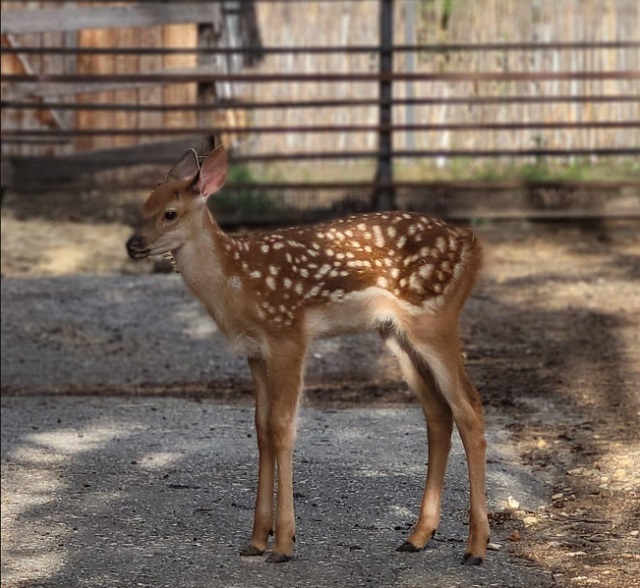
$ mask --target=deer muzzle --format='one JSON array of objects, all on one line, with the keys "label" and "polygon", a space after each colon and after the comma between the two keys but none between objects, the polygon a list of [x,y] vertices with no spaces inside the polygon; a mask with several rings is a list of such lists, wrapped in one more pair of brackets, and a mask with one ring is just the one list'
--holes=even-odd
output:
[{"label": "deer muzzle", "polygon": [[127,252],[130,258],[136,260],[143,259],[149,256],[150,250],[147,243],[145,238],[139,235],[134,235],[127,241],[126,246]]}]

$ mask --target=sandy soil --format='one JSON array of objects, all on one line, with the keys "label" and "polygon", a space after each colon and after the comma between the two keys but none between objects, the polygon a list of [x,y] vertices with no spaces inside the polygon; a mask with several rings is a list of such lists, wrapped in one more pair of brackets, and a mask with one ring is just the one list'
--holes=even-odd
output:
[{"label": "sandy soil", "polygon": [[[502,418],[523,458],[553,490],[548,506],[536,512],[521,511],[516,496],[509,509],[493,514],[492,526],[506,526],[517,554],[551,571],[559,586],[605,586],[615,588],[640,587],[640,258],[639,221],[576,224],[484,223],[476,227],[487,252],[487,268],[473,296],[482,301],[483,313],[464,313],[465,343],[468,367],[484,398],[486,410]],[[86,222],[49,214],[36,216],[5,205],[2,216],[2,278],[93,273],[130,273],[154,271],[153,264],[134,264],[126,259],[123,243],[132,231],[123,218],[105,216]],[[323,402],[352,405],[361,402],[412,402],[410,395],[397,392],[397,387],[380,388],[369,384],[355,394],[351,381],[322,391]],[[320,393],[312,388],[308,394],[310,403],[319,402]]]}]

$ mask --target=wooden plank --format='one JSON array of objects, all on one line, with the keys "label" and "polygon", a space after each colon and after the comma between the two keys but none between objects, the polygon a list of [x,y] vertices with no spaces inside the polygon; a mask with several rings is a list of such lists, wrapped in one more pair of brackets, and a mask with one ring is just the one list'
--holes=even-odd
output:
[{"label": "wooden plank", "polygon": [[18,34],[43,31],[52,32],[77,31],[100,28],[145,27],[170,24],[214,22],[215,14],[213,4],[197,2],[172,3],[164,2],[142,2],[123,5],[104,7],[92,7],[76,6],[60,8],[52,8],[5,10],[1,12],[0,32]]},{"label": "wooden plank", "polygon": [[[77,63],[78,73],[90,73],[107,77],[114,72],[114,56],[80,54]],[[77,128],[93,129],[100,128],[113,128],[115,124],[115,113],[102,111],[78,111],[76,119]],[[114,42],[117,31],[103,30],[89,30],[80,32],[78,42],[80,47],[89,46],[112,46]],[[94,149],[103,149],[113,146],[113,141],[111,137],[78,137],[76,141],[76,147],[79,151]],[[115,92],[100,92],[96,98],[97,102],[111,104],[115,103]],[[80,104],[90,98],[84,93],[79,93],[76,102]]]},{"label": "wooden plank", "polygon": [[[114,68],[116,72],[129,73],[140,71],[140,66],[139,57],[134,55],[129,56],[122,55],[117,57],[114,64]],[[139,128],[137,113],[122,111],[115,113],[115,128]],[[119,46],[135,46],[137,39],[136,35],[139,29],[129,28],[119,29],[115,42]],[[122,89],[115,93],[114,103],[136,103],[138,97],[136,89]],[[114,146],[119,147],[124,147],[130,145],[137,140],[133,137],[114,137]]]},{"label": "wooden plank", "polygon": [[[163,46],[171,48],[176,47],[197,47],[197,27],[193,25],[172,25],[163,28]],[[163,85],[163,104],[167,105],[176,104],[196,104],[197,86],[196,82],[188,83],[183,83]],[[167,128],[184,128],[195,124],[196,118],[194,111],[188,112],[173,111],[164,113],[163,126]],[[196,67],[197,55],[165,55],[163,61],[165,69],[169,71],[180,69],[184,70]]]},{"label": "wooden plank", "polygon": [[[139,104],[142,106],[147,106],[162,105],[162,90],[160,86],[155,85],[138,88]],[[139,42],[142,47],[162,47],[162,27],[152,27],[150,28],[140,29],[140,33]],[[162,125],[163,117],[161,111],[139,111],[139,124],[141,128],[153,127]],[[162,69],[162,57],[159,55],[140,55],[140,71],[154,72]]]}]

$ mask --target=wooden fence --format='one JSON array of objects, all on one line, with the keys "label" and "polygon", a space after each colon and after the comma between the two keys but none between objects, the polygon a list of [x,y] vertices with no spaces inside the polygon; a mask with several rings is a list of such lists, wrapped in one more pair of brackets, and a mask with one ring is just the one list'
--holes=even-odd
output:
[{"label": "wooden fence", "polygon": [[[468,3],[461,0],[294,0],[289,2],[221,0],[163,2],[43,1],[37,2],[2,1],[2,187],[32,191],[42,188],[141,187],[155,183],[169,163],[203,134],[219,132],[231,149],[236,171],[229,184],[248,206],[269,199],[277,216],[289,208],[328,209],[434,205],[461,191],[475,194],[466,207],[493,190],[512,192],[523,185],[538,194],[563,188],[582,194],[624,194],[624,205],[613,214],[638,214],[640,122],[640,6],[635,0],[480,0]],[[631,173],[597,182],[479,178],[490,162],[571,162],[577,159],[622,161]],[[552,206],[549,214],[569,213],[576,200],[560,208]],[[598,206],[595,214],[607,214],[607,207]]]}]

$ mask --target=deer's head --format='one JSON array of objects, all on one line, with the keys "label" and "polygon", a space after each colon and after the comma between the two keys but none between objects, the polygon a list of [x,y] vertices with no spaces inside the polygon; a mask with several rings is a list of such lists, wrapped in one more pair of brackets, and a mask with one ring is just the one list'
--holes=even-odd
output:
[{"label": "deer's head", "polygon": [[157,186],[148,197],[143,209],[144,222],[142,228],[128,240],[126,246],[129,257],[139,259],[175,252],[187,242],[200,227],[194,221],[201,218],[208,196],[218,191],[224,184],[227,173],[227,159],[225,149],[220,145],[207,156],[200,155],[196,149],[189,149],[167,174],[165,181]]}]

